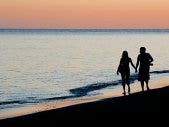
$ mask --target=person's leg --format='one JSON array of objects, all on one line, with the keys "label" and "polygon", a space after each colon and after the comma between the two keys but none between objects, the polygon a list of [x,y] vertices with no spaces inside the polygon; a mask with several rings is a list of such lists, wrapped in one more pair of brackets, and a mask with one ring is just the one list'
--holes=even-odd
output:
[{"label": "person's leg", "polygon": [[128,88],[128,92],[130,95],[130,84],[127,84]]},{"label": "person's leg", "polygon": [[149,86],[148,85],[149,81],[148,80],[144,82],[146,82],[147,91],[148,89],[149,91]]},{"label": "person's leg", "polygon": [[142,91],[144,91],[144,81],[143,80],[139,82],[141,82]]},{"label": "person's leg", "polygon": [[126,95],[125,86],[124,84],[123,87],[123,94]]},{"label": "person's leg", "polygon": [[125,91],[125,75],[123,74],[121,74],[122,80],[123,92],[123,94],[127,93]]},{"label": "person's leg", "polygon": [[128,87],[128,92],[130,95],[130,81],[129,80],[130,74],[127,74],[126,77],[126,83]]}]

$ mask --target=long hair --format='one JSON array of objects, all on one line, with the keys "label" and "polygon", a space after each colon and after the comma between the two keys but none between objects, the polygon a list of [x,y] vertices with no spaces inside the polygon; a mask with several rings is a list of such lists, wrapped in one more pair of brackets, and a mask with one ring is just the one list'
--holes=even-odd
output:
[{"label": "long hair", "polygon": [[129,57],[128,56],[128,52],[127,51],[123,51],[122,56],[121,58],[124,59],[128,59]]}]

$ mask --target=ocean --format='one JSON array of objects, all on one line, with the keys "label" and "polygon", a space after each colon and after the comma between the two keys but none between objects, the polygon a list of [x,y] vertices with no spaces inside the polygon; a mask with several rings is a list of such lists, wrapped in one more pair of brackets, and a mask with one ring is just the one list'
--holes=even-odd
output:
[{"label": "ocean", "polygon": [[[121,86],[121,77],[116,75],[116,71],[123,51],[126,49],[135,64],[139,53],[139,48],[143,46],[147,48],[147,52],[151,54],[154,59],[153,65],[151,68],[151,80],[154,80],[158,77],[169,76],[169,65],[168,67],[169,59],[169,29],[163,29],[158,30],[148,29],[141,30],[123,29],[118,30],[106,29],[95,29],[91,30],[87,29],[45,29],[0,29],[0,111],[18,107],[22,107],[28,104],[37,104],[45,102],[88,96],[88,97],[101,94],[108,89],[110,90]],[[137,82],[137,75],[131,66],[131,82]]]}]

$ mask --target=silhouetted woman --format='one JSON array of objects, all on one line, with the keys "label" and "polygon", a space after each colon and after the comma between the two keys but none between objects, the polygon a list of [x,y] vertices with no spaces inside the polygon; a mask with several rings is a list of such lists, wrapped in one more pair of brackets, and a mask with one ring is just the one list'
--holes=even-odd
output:
[{"label": "silhouetted woman", "polygon": [[129,79],[130,75],[130,69],[129,64],[130,62],[132,66],[135,70],[136,68],[133,63],[130,57],[128,57],[128,52],[127,51],[123,51],[121,59],[117,70],[117,75],[118,75],[120,71],[122,80],[123,92],[124,96],[126,94],[125,87],[126,83],[128,87],[128,92],[130,95],[130,83]]}]

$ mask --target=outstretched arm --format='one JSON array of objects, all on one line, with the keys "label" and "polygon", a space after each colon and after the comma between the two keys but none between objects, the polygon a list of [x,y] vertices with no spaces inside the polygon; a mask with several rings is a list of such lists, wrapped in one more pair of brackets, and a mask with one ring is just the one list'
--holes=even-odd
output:
[{"label": "outstretched arm", "polygon": [[131,62],[132,67],[136,70],[136,68],[131,59],[130,63]]},{"label": "outstretched arm", "polygon": [[149,62],[150,60],[150,63],[154,61],[151,55],[149,53],[150,58]]},{"label": "outstretched arm", "polygon": [[139,65],[139,56],[137,59],[136,67],[136,71],[137,73],[137,69]]}]

